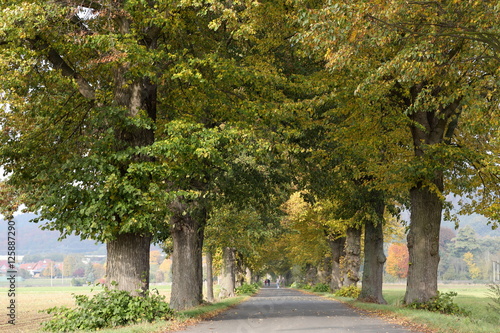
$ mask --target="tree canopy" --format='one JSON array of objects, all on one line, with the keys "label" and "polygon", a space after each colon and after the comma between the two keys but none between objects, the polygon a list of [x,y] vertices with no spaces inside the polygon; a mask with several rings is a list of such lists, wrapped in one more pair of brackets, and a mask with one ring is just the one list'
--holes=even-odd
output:
[{"label": "tree canopy", "polygon": [[[0,189],[2,209],[8,216],[22,203],[49,223],[46,228],[108,243],[109,276],[118,278],[117,253],[124,253],[135,266],[132,290],[148,287],[141,281],[149,262],[149,244],[173,237],[174,255],[191,251],[201,268],[201,250],[206,230],[207,246],[238,246],[250,265],[263,267],[262,252],[255,249],[277,234],[283,237],[276,247],[296,254],[297,262],[318,265],[346,229],[366,230],[367,244],[377,243],[380,254],[371,261],[383,266],[382,235],[385,211],[397,216],[399,206],[411,208],[408,243],[410,265],[407,302],[426,301],[436,294],[441,214],[452,206],[445,200],[450,193],[464,197],[460,212],[484,214],[495,227],[500,217],[499,156],[499,56],[498,6],[490,2],[470,1],[419,2],[393,1],[229,1],[209,0],[48,1],[3,1],[0,39],[0,164],[9,176]],[[306,202],[293,195],[285,207],[289,216],[279,224],[278,209],[292,191],[302,194]],[[176,308],[190,305],[176,294]],[[294,263],[278,257],[280,268]],[[424,293],[416,292],[421,281],[426,287]],[[295,231],[281,234],[287,224]],[[200,271],[190,272],[201,280]],[[199,282],[195,293],[202,294]]]}]

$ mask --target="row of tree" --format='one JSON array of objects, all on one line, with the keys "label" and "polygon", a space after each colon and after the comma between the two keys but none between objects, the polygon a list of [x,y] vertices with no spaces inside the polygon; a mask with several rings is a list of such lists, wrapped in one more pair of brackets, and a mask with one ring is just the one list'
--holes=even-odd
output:
[{"label": "row of tree", "polygon": [[[474,197],[461,208],[484,214],[494,221],[499,218],[498,151],[498,7],[487,2],[327,1],[305,0],[254,1],[194,0],[80,0],[48,1],[32,0],[23,2],[5,1],[0,5],[3,23],[0,27],[0,127],[0,162],[9,178],[2,186],[2,212],[9,217],[21,204],[49,222],[46,228],[107,243],[106,277],[128,291],[149,289],[149,244],[164,242],[173,259],[171,306],[177,310],[202,303],[202,252],[221,251],[227,262],[236,262],[236,252],[249,269],[261,267],[268,241],[288,232],[283,223],[303,223],[300,216],[280,224],[281,206],[297,191],[321,218],[314,227],[328,243],[332,254],[332,281],[356,283],[361,234],[364,229],[364,265],[362,298],[382,303],[383,229],[387,215],[396,214],[402,204],[412,210],[407,240],[410,262],[405,302],[424,302],[436,295],[439,254],[439,231],[447,193]],[[338,272],[341,258],[348,269],[343,278]]]}]

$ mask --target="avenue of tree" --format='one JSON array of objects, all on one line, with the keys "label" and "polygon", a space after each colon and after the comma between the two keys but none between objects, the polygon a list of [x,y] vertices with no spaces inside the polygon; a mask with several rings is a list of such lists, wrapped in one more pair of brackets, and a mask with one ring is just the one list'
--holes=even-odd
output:
[{"label": "avenue of tree", "polygon": [[[463,1],[410,2],[399,0],[387,1],[245,0],[79,0],[27,1],[4,1],[0,6],[0,163],[9,177],[1,184],[1,213],[8,217],[21,206],[49,222],[45,228],[107,243],[106,281],[117,281],[117,288],[141,294],[149,288],[150,243],[161,243],[173,258],[171,307],[180,310],[202,303],[202,253],[222,260],[224,297],[233,294],[238,270],[255,280],[265,271],[284,276],[293,264],[301,264],[326,274],[332,290],[363,281],[360,299],[383,304],[382,285],[384,262],[383,240],[396,228],[393,222],[403,206],[411,211],[407,237],[409,265],[405,303],[426,302],[437,294],[440,224],[452,207],[445,199],[453,193],[466,199],[459,208],[462,213],[479,213],[489,218],[494,227],[500,218],[499,161],[499,109],[498,6],[491,2]],[[363,276],[358,274],[362,248],[364,252]]]}]

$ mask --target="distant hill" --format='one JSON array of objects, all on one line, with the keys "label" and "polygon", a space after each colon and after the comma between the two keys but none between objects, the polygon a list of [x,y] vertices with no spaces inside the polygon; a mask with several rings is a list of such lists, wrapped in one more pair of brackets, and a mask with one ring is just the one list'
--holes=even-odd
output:
[{"label": "distant hill", "polygon": [[[78,236],[70,236],[61,241],[57,241],[60,235],[57,231],[40,230],[40,226],[44,223],[31,223],[30,220],[36,217],[34,214],[21,214],[15,216],[14,220],[16,223],[16,255],[41,254],[62,253],[66,254],[73,253],[100,254],[106,254],[106,249],[105,244],[97,243],[92,240],[86,240],[82,241]],[[0,247],[2,250],[7,249],[7,221],[0,219]]]},{"label": "distant hill", "polygon": [[[459,229],[468,226],[472,227],[476,232],[480,236],[491,236],[493,237],[500,236],[500,229],[493,230],[490,225],[487,224],[488,219],[483,216],[478,214],[464,215],[457,215],[456,212],[460,206],[460,201],[462,200],[466,203],[470,203],[469,199],[462,198],[455,196],[450,195],[447,199],[450,201],[455,208],[451,213],[456,215],[460,221],[459,225]],[[453,229],[455,228],[455,222],[443,221],[442,226],[449,227]]]},{"label": "distant hill", "polygon": [[[476,214],[464,216],[459,215],[458,218],[460,221],[459,225],[459,229],[468,226],[472,227],[476,232],[480,236],[490,236],[494,237],[496,236],[500,236],[500,228],[493,230],[491,226],[487,224],[487,219],[483,216]],[[447,221],[443,221],[442,226],[449,227],[453,229],[455,228],[455,223]]]}]

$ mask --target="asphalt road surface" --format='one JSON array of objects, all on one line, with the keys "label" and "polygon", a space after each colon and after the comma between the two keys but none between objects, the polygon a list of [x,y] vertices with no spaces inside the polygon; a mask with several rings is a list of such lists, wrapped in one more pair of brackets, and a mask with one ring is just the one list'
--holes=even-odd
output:
[{"label": "asphalt road surface", "polygon": [[407,333],[412,331],[396,324],[388,323],[376,317],[363,315],[339,302],[321,297],[302,293],[293,289],[267,287],[260,290],[255,296],[233,308],[207,321],[201,322],[182,331],[182,333],[258,333],[281,332],[299,333],[303,332],[322,333],[326,332],[373,333]]}]

